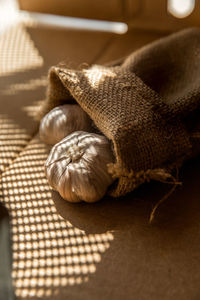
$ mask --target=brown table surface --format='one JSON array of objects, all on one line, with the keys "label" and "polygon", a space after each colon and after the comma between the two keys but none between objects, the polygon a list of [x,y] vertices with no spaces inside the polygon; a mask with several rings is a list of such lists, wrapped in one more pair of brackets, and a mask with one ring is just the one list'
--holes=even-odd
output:
[{"label": "brown table surface", "polygon": [[183,183],[159,209],[154,224],[149,225],[148,220],[153,205],[165,194],[169,187],[154,182],[144,185],[134,192],[121,199],[112,199],[107,197],[95,204],[70,204],[61,199],[58,194],[50,189],[44,174],[43,164],[48,154],[48,148],[37,138],[38,122],[34,120],[40,102],[45,98],[46,76],[50,66],[64,60],[68,62],[73,69],[83,63],[103,63],[120,58],[147,43],[160,37],[161,33],[133,30],[124,35],[85,31],[63,30],[19,24],[0,35],[0,170],[1,200],[8,207],[11,217],[13,245],[13,278],[17,299],[123,299],[167,299],[195,300],[200,299],[200,179],[199,171],[200,163],[198,158],[186,163],[180,172],[180,178]]}]

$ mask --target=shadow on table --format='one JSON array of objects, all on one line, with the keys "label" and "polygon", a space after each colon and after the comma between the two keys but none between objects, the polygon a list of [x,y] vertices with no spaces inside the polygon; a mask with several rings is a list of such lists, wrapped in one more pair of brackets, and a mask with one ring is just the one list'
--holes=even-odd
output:
[{"label": "shadow on table", "polygon": [[51,194],[58,212],[63,218],[69,221],[75,226],[86,231],[91,233],[96,232],[105,232],[105,230],[121,230],[132,227],[135,223],[136,226],[147,226],[153,230],[167,229],[170,233],[170,235],[174,235],[177,227],[182,231],[186,227],[191,226],[200,219],[200,205],[199,196],[200,192],[199,177],[200,159],[194,159],[185,164],[180,173],[180,179],[184,184],[176,190],[158,209],[155,218],[154,222],[151,226],[149,223],[149,217],[153,207],[171,187],[155,182],[143,185],[135,191],[124,197],[120,198],[113,198],[106,196],[101,201],[92,204],[84,203],[75,204],[67,202],[61,198],[56,191]]}]

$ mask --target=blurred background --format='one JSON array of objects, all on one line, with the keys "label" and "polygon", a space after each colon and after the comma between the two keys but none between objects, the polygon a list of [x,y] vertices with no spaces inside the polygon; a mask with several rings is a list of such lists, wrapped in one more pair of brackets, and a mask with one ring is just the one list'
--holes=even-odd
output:
[{"label": "blurred background", "polygon": [[[0,30],[2,31],[8,26],[18,21],[27,18],[34,20],[36,22],[54,26],[73,28],[107,31],[119,33],[124,33],[128,30],[127,23],[130,28],[141,28],[157,30],[176,30],[182,27],[198,25],[200,24],[199,16],[200,0],[152,0],[121,0],[99,1],[85,0],[83,1],[79,0],[75,1],[71,0],[60,0],[56,1],[52,0],[18,0],[0,0]],[[93,20],[104,20],[104,22],[96,22]]]}]

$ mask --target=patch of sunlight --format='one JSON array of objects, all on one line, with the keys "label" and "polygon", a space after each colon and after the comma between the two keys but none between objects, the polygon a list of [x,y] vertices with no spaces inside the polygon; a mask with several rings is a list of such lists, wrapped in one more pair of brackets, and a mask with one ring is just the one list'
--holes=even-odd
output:
[{"label": "patch of sunlight", "polygon": [[114,72],[108,69],[98,66],[93,66],[91,69],[87,70],[83,70],[84,74],[88,80],[89,83],[91,87],[96,88],[98,87],[101,82],[103,82],[106,77],[114,77],[117,75]]},{"label": "patch of sunlight", "polygon": [[0,34],[6,29],[10,26],[14,25],[18,20],[19,18],[19,12],[18,8],[17,1],[13,0],[1,0],[0,3]]},{"label": "patch of sunlight", "polygon": [[32,91],[38,88],[42,87],[46,87],[47,85],[47,76],[42,76],[39,78],[32,79],[22,83],[12,84],[11,84],[5,89],[0,92],[4,95],[15,95],[20,92],[24,91],[28,91],[32,90]]},{"label": "patch of sunlight", "polygon": [[38,114],[41,108],[41,106],[44,101],[45,100],[38,100],[40,101],[36,101],[30,105],[22,107],[22,110],[26,112],[28,116],[34,118],[32,119],[37,119]]},{"label": "patch of sunlight", "polygon": [[29,18],[33,20],[36,24],[41,25],[57,27],[62,28],[67,28],[83,30],[98,31],[112,32],[118,34],[122,34],[126,33],[128,29],[128,25],[124,23],[120,22],[105,21],[99,20],[89,19],[70,17],[48,14],[39,13],[35,13],[31,12],[32,13],[28,13]]},{"label": "patch of sunlight", "polygon": [[25,146],[30,139],[30,135],[27,132],[27,130],[22,128],[13,121],[6,115],[0,115],[0,173],[3,172],[16,157],[19,153]]},{"label": "patch of sunlight", "polygon": [[0,76],[3,76],[17,72],[23,71],[40,67],[43,65],[43,59],[39,53],[32,40],[30,36],[27,32],[25,28],[21,23],[16,26],[14,26],[3,32],[0,36]]},{"label": "patch of sunlight", "polygon": [[60,287],[82,284],[90,279],[89,275],[95,273],[98,265],[102,258],[102,255],[109,247],[114,238],[113,233],[109,232],[94,234],[87,234],[60,216],[57,211],[52,198],[51,191],[44,173],[44,163],[47,157],[47,148],[36,136],[19,155],[10,167],[2,175],[1,183],[4,203],[9,210],[11,217],[13,244],[13,278],[16,294],[19,298],[49,296],[57,294]]},{"label": "patch of sunlight", "polygon": [[190,15],[193,11],[195,7],[195,0],[168,0],[168,12],[174,16],[178,18],[184,18]]}]

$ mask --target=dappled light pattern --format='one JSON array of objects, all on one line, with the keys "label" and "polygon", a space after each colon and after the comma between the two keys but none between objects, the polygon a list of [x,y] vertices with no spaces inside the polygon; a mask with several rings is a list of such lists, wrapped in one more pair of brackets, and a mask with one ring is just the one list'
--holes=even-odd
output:
[{"label": "dappled light pattern", "polygon": [[22,149],[26,146],[31,137],[30,134],[28,134],[26,129],[21,128],[7,116],[5,115],[0,115],[0,174],[2,173],[17,156]]},{"label": "dappled light pattern", "polygon": [[63,220],[57,212],[51,197],[51,191],[44,174],[44,163],[47,157],[47,148],[36,136],[20,154],[8,169],[2,174],[1,183],[1,190],[4,201],[11,215],[11,219],[13,238],[13,277],[17,297],[45,296],[52,295],[59,292],[59,287],[63,286],[79,284],[88,280],[90,274],[96,272],[96,264],[101,261],[101,254],[109,247],[110,243],[113,239],[113,235],[110,231],[102,234],[92,234],[86,235],[85,232],[75,227],[67,221]]},{"label": "dappled light pattern", "polygon": [[29,105],[22,107],[22,110],[26,112],[28,116],[36,120],[38,119],[38,115],[41,109],[41,105],[43,104],[44,100],[39,100],[34,102],[30,105]]},{"label": "dappled light pattern", "polygon": [[42,77],[38,78],[31,79],[25,82],[21,83],[17,83],[9,85],[10,86],[5,89],[4,89],[1,91],[2,95],[15,95],[21,92],[28,91],[32,91],[38,88],[42,87],[46,87],[47,85],[47,76],[40,76]]},{"label": "dappled light pattern", "polygon": [[0,76],[4,76],[10,74],[21,71],[24,71],[28,69],[34,69],[43,66],[43,59],[40,55],[38,51],[26,30],[24,24],[19,24],[18,26],[14,26],[1,34],[0,39]]},{"label": "dappled light pattern", "polygon": [[17,24],[11,27],[0,35],[0,75],[2,80],[1,95],[0,136],[0,194],[1,200],[8,208],[11,218],[13,246],[13,279],[17,298],[24,298],[49,296],[59,292],[60,287],[80,284],[90,279],[89,275],[95,272],[97,265],[101,260],[101,255],[109,246],[114,237],[109,231],[102,234],[87,234],[65,220],[57,213],[52,197],[51,191],[44,174],[44,163],[47,157],[48,148],[36,137],[32,139],[33,134],[37,129],[37,124],[32,120],[38,113],[46,85],[46,76],[47,70],[43,60],[24,24]]},{"label": "dappled light pattern", "polygon": [[24,148],[30,140],[38,125],[33,119],[39,108],[39,101],[41,96],[45,87],[47,79],[45,75],[34,78],[36,76],[34,72],[37,72],[43,65],[43,58],[41,57],[30,36],[27,32],[25,25],[21,23],[11,27],[0,34],[0,67],[1,87],[0,91],[1,97],[1,108],[0,121],[0,174],[4,171]]}]

